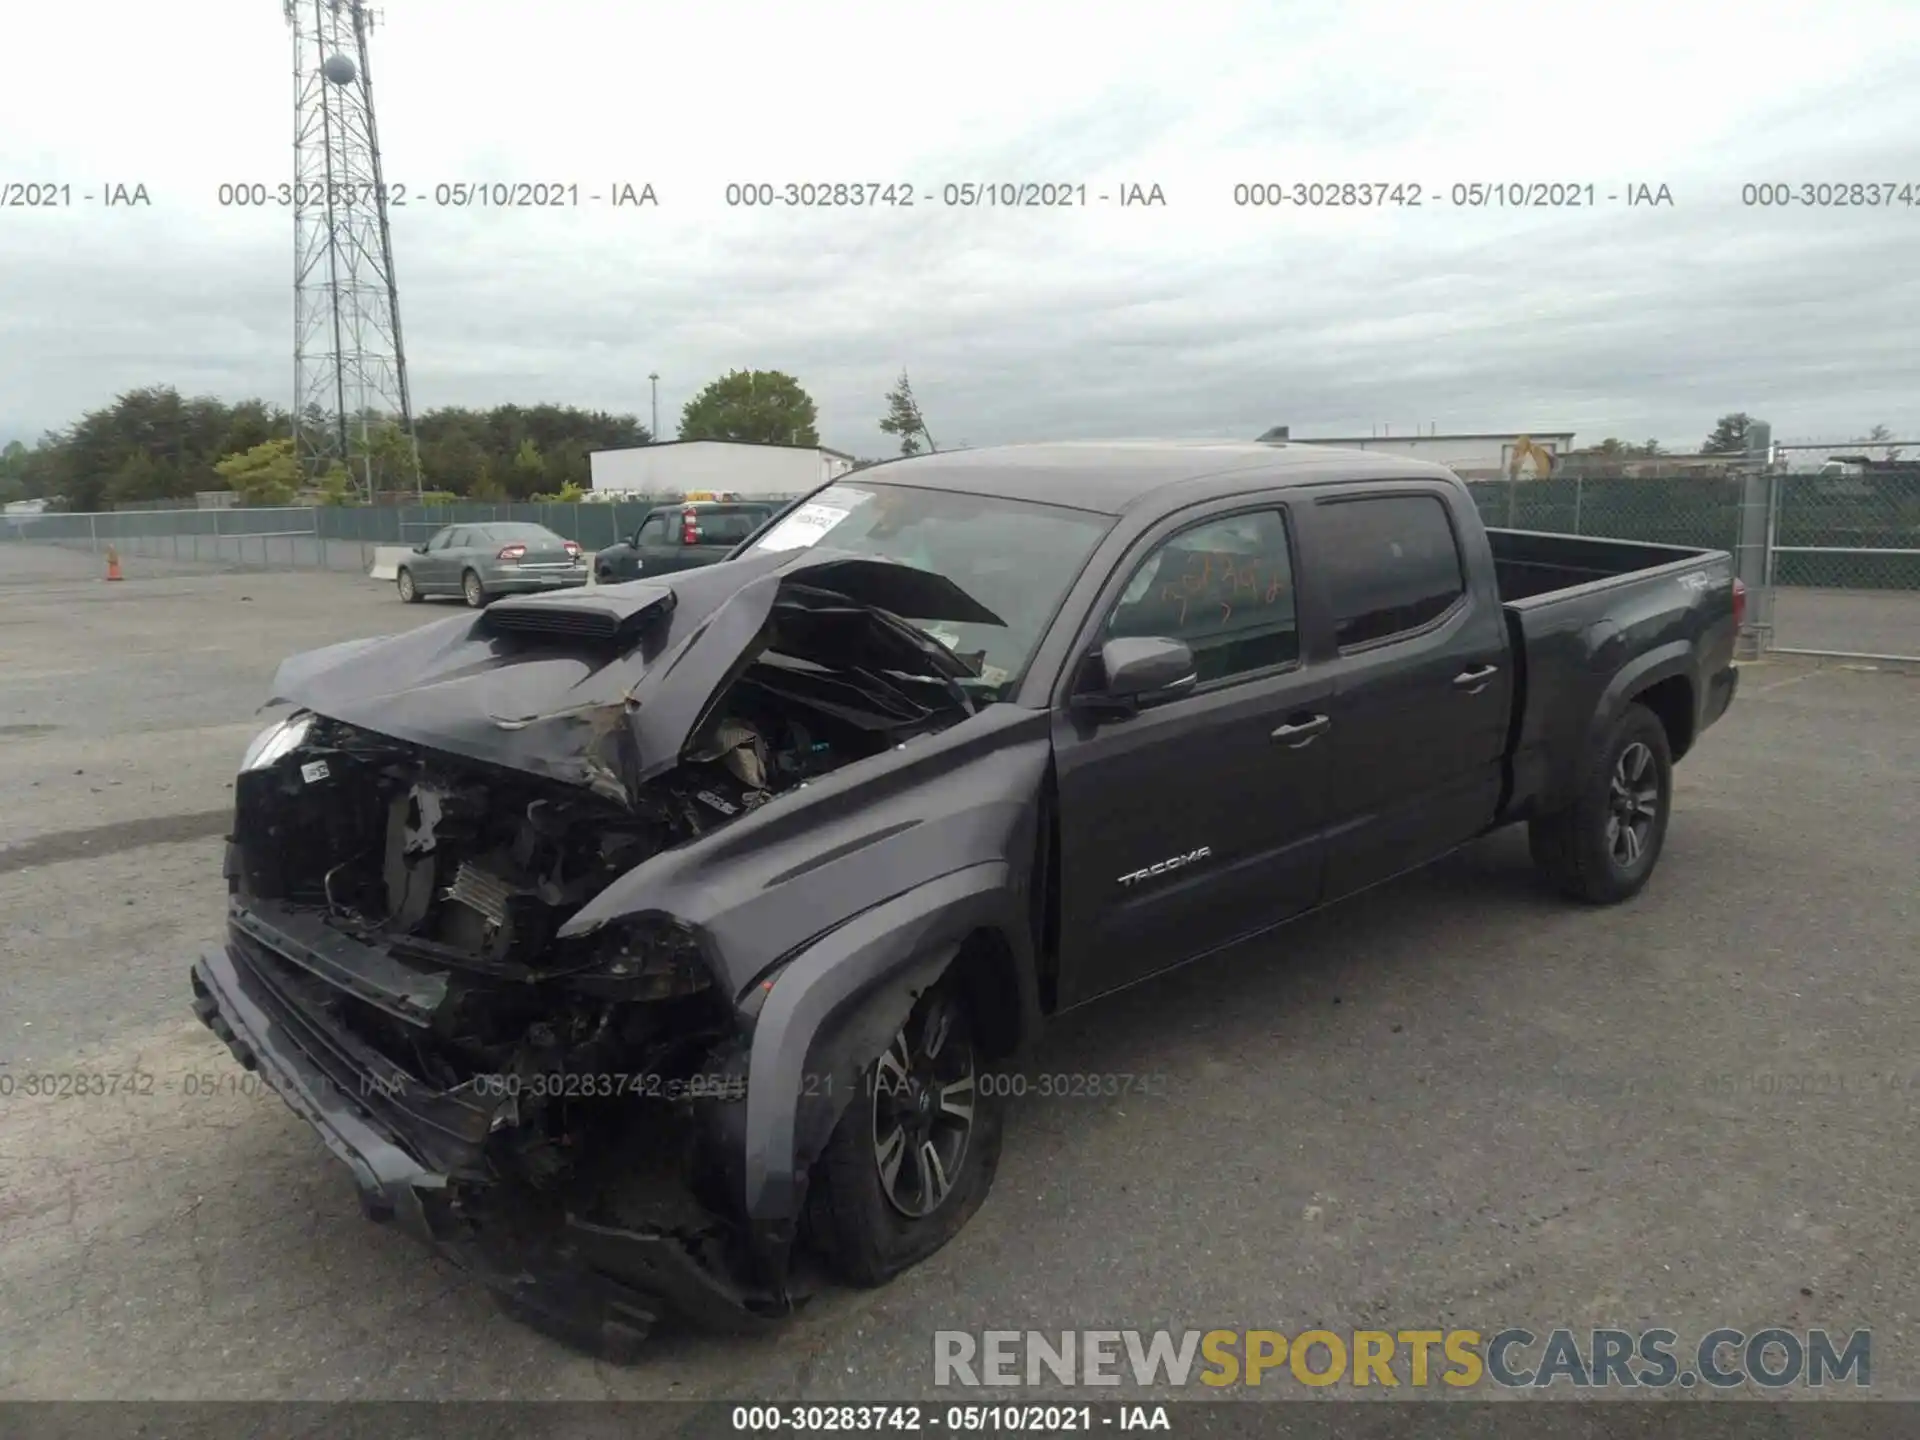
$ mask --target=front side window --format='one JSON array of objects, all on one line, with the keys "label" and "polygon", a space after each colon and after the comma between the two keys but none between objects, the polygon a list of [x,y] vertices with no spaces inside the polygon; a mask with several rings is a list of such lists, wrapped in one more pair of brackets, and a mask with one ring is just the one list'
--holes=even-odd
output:
[{"label": "front side window", "polygon": [[1192,650],[1200,684],[1290,664],[1300,659],[1299,634],[1286,520],[1279,510],[1263,510],[1205,522],[1172,535],[1141,562],[1107,620],[1103,638],[1156,637],[1183,641]]},{"label": "front side window", "polygon": [[440,550],[450,548],[453,531],[450,526],[436,533],[429,542],[429,549]]},{"label": "front side window", "polygon": [[1316,517],[1318,535],[1317,556],[1323,556],[1336,625],[1336,644],[1345,649],[1417,630],[1446,614],[1466,593],[1459,548],[1443,501],[1433,495],[1403,495],[1325,502]]},{"label": "front side window", "polygon": [[665,517],[657,515],[649,518],[644,522],[637,535],[636,545],[656,545],[665,543],[667,536],[667,522]]}]

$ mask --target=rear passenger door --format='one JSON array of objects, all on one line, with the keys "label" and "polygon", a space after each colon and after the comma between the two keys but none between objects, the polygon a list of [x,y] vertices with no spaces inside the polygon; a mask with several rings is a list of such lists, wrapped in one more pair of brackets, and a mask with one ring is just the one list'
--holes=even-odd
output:
[{"label": "rear passenger door", "polygon": [[1468,566],[1457,500],[1442,483],[1407,482],[1321,496],[1306,514],[1304,550],[1332,627],[1330,664],[1334,683],[1327,761],[1330,766],[1326,893],[1331,900],[1424,863],[1480,832],[1498,807],[1513,682],[1504,617],[1488,565]]},{"label": "rear passenger door", "polygon": [[485,532],[477,526],[455,528],[446,557],[446,568],[442,580],[453,592],[461,591],[465,569],[473,559],[477,548],[482,544]]}]

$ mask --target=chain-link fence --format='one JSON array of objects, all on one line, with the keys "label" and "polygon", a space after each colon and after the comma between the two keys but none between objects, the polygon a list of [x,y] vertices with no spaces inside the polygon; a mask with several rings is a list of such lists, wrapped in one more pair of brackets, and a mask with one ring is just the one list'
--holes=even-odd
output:
[{"label": "chain-link fence", "polygon": [[[618,503],[457,504],[441,506],[369,506],[122,510],[102,513],[19,515],[0,518],[0,542],[17,541],[103,552],[110,546],[122,557],[158,559],[177,564],[276,569],[318,569],[367,572],[379,546],[416,545],[448,524],[516,521],[540,524],[592,552],[631,535],[659,500],[638,497]],[[744,500],[772,500],[776,497],[740,496]]]},{"label": "chain-link fence", "polygon": [[[1729,550],[1748,585],[1751,648],[1920,660],[1920,467],[1882,462],[1813,474],[1779,474],[1752,467],[1743,475],[1472,481],[1468,487],[1487,525]],[[538,523],[592,551],[631,535],[659,498],[617,503],[555,503],[133,511],[8,517],[0,522],[0,538],[102,551],[110,544],[123,556],[225,566],[368,571],[378,546],[415,545],[446,524],[513,520]]]},{"label": "chain-link fence", "polygon": [[1750,654],[1760,650],[1920,662],[1920,465],[1871,461],[1842,464],[1823,462],[1821,473],[1782,473],[1754,466],[1740,474],[1657,478],[1601,478],[1474,482],[1468,486],[1489,526],[1563,532],[1729,550],[1749,588]]}]

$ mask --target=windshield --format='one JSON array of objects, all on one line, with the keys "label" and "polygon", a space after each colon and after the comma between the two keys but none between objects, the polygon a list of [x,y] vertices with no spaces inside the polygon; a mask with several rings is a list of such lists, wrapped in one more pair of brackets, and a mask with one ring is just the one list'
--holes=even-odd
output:
[{"label": "windshield", "polygon": [[969,663],[979,678],[976,689],[989,699],[1003,698],[1019,680],[1065,592],[1112,521],[1111,517],[1028,502],[881,483],[840,483],[821,491],[793,510],[750,548],[755,552],[799,549],[815,545],[907,563],[943,576],[1005,621],[1002,626],[902,615]]}]

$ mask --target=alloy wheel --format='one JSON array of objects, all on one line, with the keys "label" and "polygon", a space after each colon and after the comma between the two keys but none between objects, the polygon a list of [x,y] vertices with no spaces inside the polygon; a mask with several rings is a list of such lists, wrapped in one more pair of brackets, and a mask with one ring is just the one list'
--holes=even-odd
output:
[{"label": "alloy wheel", "polygon": [[410,571],[402,570],[399,575],[398,586],[400,598],[405,602],[412,602],[415,592],[415,585]]},{"label": "alloy wheel", "polygon": [[1660,785],[1658,770],[1651,750],[1645,743],[1637,741],[1624,748],[1616,762],[1610,784],[1606,842],[1613,863],[1621,869],[1631,869],[1646,851],[1659,813]]},{"label": "alloy wheel", "polygon": [[478,576],[469,570],[465,578],[463,589],[466,602],[471,608],[480,608],[484,601],[484,591]]},{"label": "alloy wheel", "polygon": [[910,1219],[923,1219],[944,1204],[962,1170],[973,1128],[976,1074],[972,1047],[955,1002],[944,995],[935,997],[922,1014],[910,1018],[876,1065],[873,1102],[873,1152],[881,1188],[891,1207]]}]

